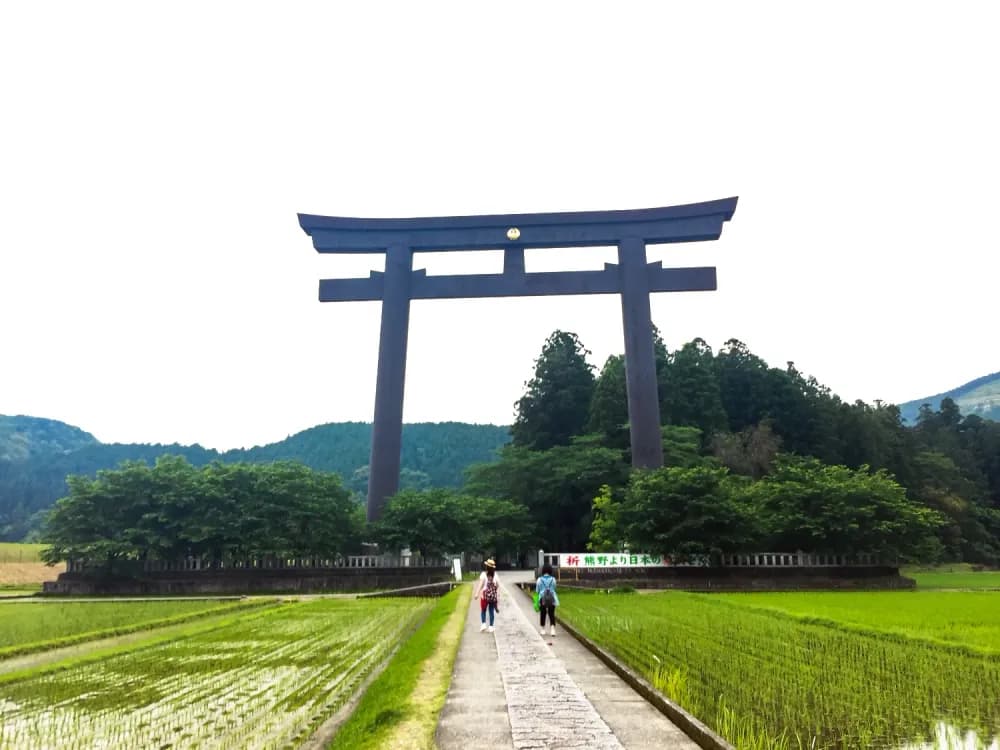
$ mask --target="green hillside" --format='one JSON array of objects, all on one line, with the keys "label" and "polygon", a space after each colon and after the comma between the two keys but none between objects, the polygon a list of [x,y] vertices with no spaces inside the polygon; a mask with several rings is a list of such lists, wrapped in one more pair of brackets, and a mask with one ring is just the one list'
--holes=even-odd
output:
[{"label": "green hillside", "polygon": [[[464,468],[470,464],[492,460],[496,451],[510,439],[509,427],[446,422],[404,424],[402,439],[401,463],[404,468],[427,475],[430,486],[454,487],[462,484]],[[370,423],[349,422],[322,425],[305,430],[277,443],[249,449],[229,451],[222,455],[223,460],[257,462],[290,459],[299,460],[316,470],[337,472],[348,481],[356,470],[368,465],[372,427]]]},{"label": "green hillside", "polygon": [[98,442],[94,436],[76,427],[54,420],[21,415],[13,416],[0,415],[0,461],[22,462],[38,455],[62,454]]},{"label": "green hillside", "polygon": [[[19,541],[37,527],[40,514],[66,493],[65,476],[72,474],[94,475],[101,469],[113,468],[127,460],[140,460],[151,464],[163,454],[181,455],[196,467],[213,461],[258,463],[279,460],[299,460],[314,469],[339,473],[348,487],[360,492],[365,491],[372,425],[364,423],[341,423],[316,426],[273,444],[246,449],[220,452],[197,445],[99,443],[92,435],[55,420],[0,416],[0,541]],[[498,449],[509,440],[509,428],[493,425],[454,423],[404,424],[402,448],[403,486],[459,486],[466,466],[493,460]]]},{"label": "green hillside", "polygon": [[939,409],[942,399],[951,398],[964,416],[976,415],[982,418],[1000,422],[1000,371],[972,381],[950,391],[907,402],[899,406],[904,421],[909,424],[916,424],[920,408],[924,404],[928,404],[934,409]]}]

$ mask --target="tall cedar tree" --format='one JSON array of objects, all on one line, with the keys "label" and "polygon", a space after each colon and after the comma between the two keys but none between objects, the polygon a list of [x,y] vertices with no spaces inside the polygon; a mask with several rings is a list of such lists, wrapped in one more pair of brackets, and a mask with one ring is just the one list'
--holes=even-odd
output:
[{"label": "tall cedar tree", "polygon": [[724,430],[728,424],[726,412],[723,407],[718,375],[712,349],[701,339],[694,339],[672,354],[667,370],[664,414],[660,415],[664,423],[699,427],[704,439],[709,440],[716,431]]},{"label": "tall cedar tree", "polygon": [[590,407],[588,431],[605,437],[609,445],[618,449],[628,448],[629,444],[628,426],[629,422],[624,355],[608,356],[596,383]]},{"label": "tall cedar tree", "polygon": [[575,334],[558,330],[549,336],[535,365],[535,375],[526,385],[527,391],[516,404],[517,416],[511,431],[514,445],[535,450],[543,450],[560,445],[568,445],[572,437],[583,433],[588,421],[595,383],[592,365],[586,362],[588,352]]}]

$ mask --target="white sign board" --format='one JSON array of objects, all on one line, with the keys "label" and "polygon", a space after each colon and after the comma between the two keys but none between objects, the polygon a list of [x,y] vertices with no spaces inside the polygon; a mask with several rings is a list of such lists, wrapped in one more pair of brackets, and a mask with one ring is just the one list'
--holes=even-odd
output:
[{"label": "white sign board", "polygon": [[623,553],[559,553],[559,568],[608,568],[631,567],[663,567],[672,565],[669,557],[658,555]]}]

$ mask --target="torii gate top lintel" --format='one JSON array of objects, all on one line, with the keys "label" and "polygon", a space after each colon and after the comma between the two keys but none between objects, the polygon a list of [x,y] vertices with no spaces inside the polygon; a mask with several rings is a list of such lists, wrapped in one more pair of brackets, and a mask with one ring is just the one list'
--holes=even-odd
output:
[{"label": "torii gate top lintel", "polygon": [[528,248],[614,245],[627,238],[638,238],[649,244],[714,240],[720,237],[723,223],[731,219],[736,208],[737,197],[669,207],[628,210],[409,218],[357,218],[299,214],[299,224],[312,237],[315,249],[322,253],[368,253],[384,251],[392,245],[403,245],[414,251],[507,249],[512,246]]}]

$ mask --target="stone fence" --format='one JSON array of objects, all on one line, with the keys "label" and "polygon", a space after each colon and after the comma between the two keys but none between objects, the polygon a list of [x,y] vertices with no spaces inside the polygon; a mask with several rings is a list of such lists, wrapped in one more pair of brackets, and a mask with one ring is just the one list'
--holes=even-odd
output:
[{"label": "stone fence", "polygon": [[229,570],[326,570],[386,568],[428,568],[449,567],[452,561],[447,558],[425,558],[417,556],[351,555],[327,558],[319,557],[290,557],[270,555],[239,558],[228,557],[217,559],[201,556],[191,556],[174,559],[115,559],[108,561],[68,560],[66,569],[67,573],[88,573],[94,571],[108,571],[126,575],[146,573],[210,571]]},{"label": "stone fence", "polygon": [[553,553],[539,550],[538,555],[539,567],[548,564],[555,569],[608,570],[651,570],[663,568],[704,567],[735,568],[825,568],[876,567],[883,564],[875,553],[842,554],[830,554],[795,552],[775,552],[729,553],[713,557],[708,555],[666,556],[623,552],[607,553],[595,552],[573,553]]},{"label": "stone fence", "polygon": [[800,567],[804,568],[827,567],[870,567],[879,565],[879,557],[871,553],[863,553],[851,555],[835,554],[813,554],[801,552],[785,553],[765,552],[761,553],[745,553],[720,555],[720,567],[756,567],[760,568],[783,567]]},{"label": "stone fence", "polygon": [[266,593],[355,592],[406,588],[446,582],[453,578],[451,564],[449,560],[407,559],[403,565],[398,557],[352,556],[340,560],[263,558],[211,562],[198,558],[170,561],[115,560],[98,564],[75,561],[58,578],[43,585],[43,594],[64,595],[197,595]]},{"label": "stone fence", "polygon": [[673,559],[661,556],[624,553],[549,553],[539,551],[539,564],[552,566],[554,574],[563,584],[588,588],[631,587],[715,591],[908,589],[915,586],[914,581],[900,575],[897,566],[881,564],[876,554],[846,555],[774,552],[729,554],[716,557],[695,556]]},{"label": "stone fence", "polygon": [[589,588],[612,588],[622,586],[637,588],[674,589],[696,591],[740,591],[910,589],[916,585],[914,581],[899,574],[898,568],[887,566],[762,567],[680,566],[629,570],[589,569],[560,569],[555,571],[562,585]]}]

